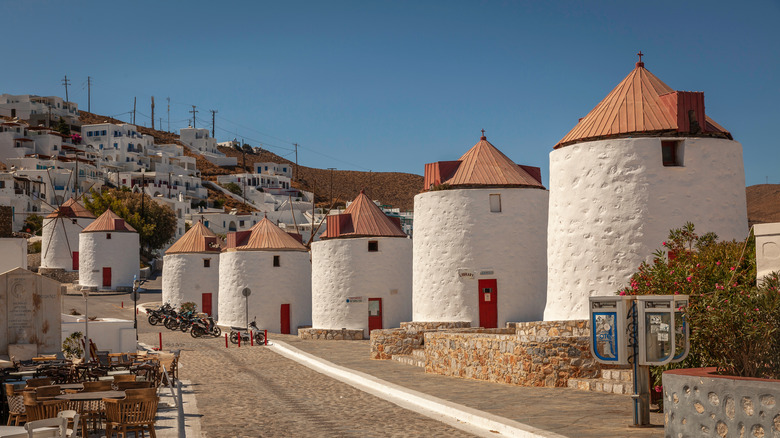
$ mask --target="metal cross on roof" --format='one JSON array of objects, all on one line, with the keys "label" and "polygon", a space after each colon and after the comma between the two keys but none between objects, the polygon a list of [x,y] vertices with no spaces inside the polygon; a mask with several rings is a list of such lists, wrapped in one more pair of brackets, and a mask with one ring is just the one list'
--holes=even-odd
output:
[{"label": "metal cross on roof", "polygon": [[641,49],[637,54],[637,55],[639,58],[639,62],[642,62],[642,56],[644,56],[644,55],[641,51]]},{"label": "metal cross on roof", "polygon": [[481,139],[483,140],[487,139],[486,138],[484,134],[485,134],[485,130],[483,128],[481,131],[482,134]]}]

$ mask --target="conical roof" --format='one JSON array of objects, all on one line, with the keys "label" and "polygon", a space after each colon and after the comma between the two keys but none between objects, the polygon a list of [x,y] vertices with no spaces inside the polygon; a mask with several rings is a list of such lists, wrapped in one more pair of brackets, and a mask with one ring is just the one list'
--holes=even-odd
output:
[{"label": "conical roof", "polygon": [[202,223],[198,221],[178,240],[165,252],[166,255],[170,254],[191,253],[208,253],[212,252],[217,253],[221,252],[221,247],[218,236]]},{"label": "conical roof", "polygon": [[543,188],[542,184],[525,170],[516,164],[493,145],[483,135],[477,143],[458,160],[460,163],[454,173],[441,183],[453,186],[473,186],[477,185],[494,186],[526,186]]},{"label": "conical roof", "polygon": [[331,236],[328,230],[334,229],[330,227],[320,237],[324,239],[338,237],[408,237],[391,218],[390,219],[362,190],[342,215],[331,215],[327,217],[328,222],[329,220],[339,221],[339,216],[349,219],[340,225],[338,235]]},{"label": "conical roof", "polygon": [[47,218],[90,218],[94,219],[96,217],[92,213],[79,203],[72,198],[70,198],[64,203],[46,217]]},{"label": "conical roof", "polygon": [[[636,67],[589,113],[562,139],[555,145],[554,149],[579,142],[614,137],[625,137],[631,134],[658,134],[666,131],[673,135],[677,135],[679,120],[677,116],[677,107],[670,104],[670,100],[660,97],[676,92],[645,68],[642,61],[636,63]],[[706,125],[704,131],[710,136],[717,136],[731,139],[729,132],[705,115]],[[703,96],[700,108],[703,112]]]},{"label": "conical roof", "polygon": [[236,251],[265,250],[309,251],[308,249],[289,234],[280,228],[266,217],[249,229],[250,234],[245,244],[236,247]]},{"label": "conical roof", "polygon": [[92,232],[103,232],[107,231],[116,232],[137,232],[133,227],[128,224],[125,220],[121,218],[112,211],[108,209],[93,222],[82,230],[81,233]]}]

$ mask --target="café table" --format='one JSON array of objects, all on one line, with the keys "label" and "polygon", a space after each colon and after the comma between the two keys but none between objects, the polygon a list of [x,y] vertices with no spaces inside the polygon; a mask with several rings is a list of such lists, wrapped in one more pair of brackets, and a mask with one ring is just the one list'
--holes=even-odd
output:
[{"label": "caf\u00e9 table", "polygon": [[126,397],[125,391],[110,390],[112,391],[79,392],[75,393],[62,394],[54,397],[55,399],[60,400],[74,401],[79,402],[79,407],[78,411],[81,416],[82,436],[83,438],[87,438],[87,419],[84,413],[83,407],[85,402],[96,401],[102,400],[104,398],[117,399]]}]

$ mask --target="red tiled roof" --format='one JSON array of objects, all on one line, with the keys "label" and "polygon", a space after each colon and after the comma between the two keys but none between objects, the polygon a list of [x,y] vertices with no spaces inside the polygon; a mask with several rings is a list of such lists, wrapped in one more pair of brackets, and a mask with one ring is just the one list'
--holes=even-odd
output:
[{"label": "red tiled roof", "polygon": [[126,223],[124,219],[121,218],[109,209],[107,210],[93,222],[82,230],[81,233],[90,232],[104,232],[108,231],[117,232],[137,232],[133,227]]},{"label": "red tiled roof", "polygon": [[426,164],[424,189],[428,190],[433,185],[446,184],[450,186],[470,187],[479,186],[486,186],[495,187],[499,186],[544,188],[541,182],[541,173],[538,168],[516,164],[493,145],[483,135],[478,142],[457,161],[445,161]]},{"label": "red tiled roof", "polygon": [[202,222],[198,221],[178,240],[164,253],[166,254],[193,253],[208,253],[213,252],[218,254],[221,250],[221,243],[215,233],[205,226]]},{"label": "red tiled roof", "polygon": [[321,235],[322,239],[342,237],[407,237],[398,224],[390,218],[361,190],[358,196],[347,208],[343,214],[335,215],[329,215],[326,220],[327,230]]},{"label": "red tiled roof", "polygon": [[57,209],[45,217],[52,218],[64,217],[71,218],[95,218],[95,216],[87,209],[72,198],[70,198]]},{"label": "red tiled roof", "polygon": [[228,233],[228,238],[227,251],[243,251],[262,250],[307,251],[309,250],[294,237],[280,228],[267,218],[263,218],[262,220],[246,231]]},{"label": "red tiled roof", "polygon": [[[624,79],[554,147],[556,148],[579,142],[606,138],[623,137],[633,134],[646,133],[677,135],[678,132],[693,135],[705,135],[732,138],[729,132],[705,115],[703,97],[702,93],[679,92],[671,88],[646,69],[643,62],[638,62],[634,70]],[[695,109],[701,119],[706,121],[698,132],[692,132],[688,117],[689,109]]]}]

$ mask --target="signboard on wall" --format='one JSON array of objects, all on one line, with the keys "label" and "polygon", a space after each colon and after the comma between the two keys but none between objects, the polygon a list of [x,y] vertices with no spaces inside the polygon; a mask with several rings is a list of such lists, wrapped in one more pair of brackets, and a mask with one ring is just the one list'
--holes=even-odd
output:
[{"label": "signboard on wall", "polygon": [[474,279],[475,275],[473,271],[469,269],[462,268],[457,270],[458,276],[459,278],[464,279]]},{"label": "signboard on wall", "polygon": [[480,269],[479,274],[480,277],[484,277],[488,276],[489,277],[493,277],[494,275],[494,270],[491,268],[482,268],[484,269]]},{"label": "signboard on wall", "polygon": [[349,304],[354,304],[361,303],[363,302],[363,298],[362,296],[359,296],[355,297],[348,297],[345,301]]}]

